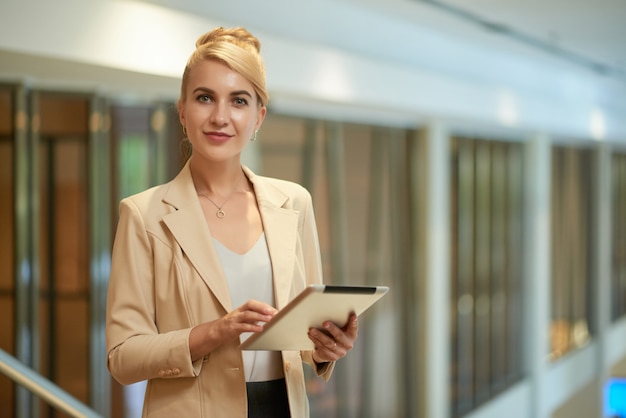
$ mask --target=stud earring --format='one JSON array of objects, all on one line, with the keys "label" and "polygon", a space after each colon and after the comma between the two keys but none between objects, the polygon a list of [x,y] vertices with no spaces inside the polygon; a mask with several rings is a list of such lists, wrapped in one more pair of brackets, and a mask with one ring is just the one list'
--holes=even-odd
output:
[{"label": "stud earring", "polygon": [[252,136],[251,141],[256,141],[257,139],[258,130],[255,130],[254,133],[253,138]]}]

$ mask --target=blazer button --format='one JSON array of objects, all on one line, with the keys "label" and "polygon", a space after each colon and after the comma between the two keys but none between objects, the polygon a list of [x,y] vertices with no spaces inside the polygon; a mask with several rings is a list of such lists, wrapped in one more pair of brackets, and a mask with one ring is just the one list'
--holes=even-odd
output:
[{"label": "blazer button", "polygon": [[165,370],[159,370],[158,373],[159,377],[164,377],[166,374]]},{"label": "blazer button", "polygon": [[179,368],[176,368],[172,369],[173,376],[174,375],[178,375],[180,374],[180,370]]}]

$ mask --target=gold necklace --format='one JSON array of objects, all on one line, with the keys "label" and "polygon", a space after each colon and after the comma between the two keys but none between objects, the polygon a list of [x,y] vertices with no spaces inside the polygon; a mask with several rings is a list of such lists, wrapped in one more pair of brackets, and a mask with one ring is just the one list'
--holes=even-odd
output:
[{"label": "gold necklace", "polygon": [[215,214],[217,218],[221,219],[225,217],[226,215],[225,210],[224,212],[223,208],[229,199],[234,195],[237,190],[237,186],[234,189],[225,200],[221,205],[216,204],[207,194],[198,192],[198,195],[207,199],[217,208],[217,210]]}]

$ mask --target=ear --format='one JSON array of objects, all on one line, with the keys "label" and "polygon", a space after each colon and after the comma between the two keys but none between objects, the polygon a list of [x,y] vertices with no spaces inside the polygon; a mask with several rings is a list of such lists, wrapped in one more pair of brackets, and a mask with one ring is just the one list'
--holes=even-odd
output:
[{"label": "ear", "polygon": [[259,130],[265,118],[267,110],[265,106],[262,106],[258,109],[257,114],[257,121],[255,125],[255,130]]}]

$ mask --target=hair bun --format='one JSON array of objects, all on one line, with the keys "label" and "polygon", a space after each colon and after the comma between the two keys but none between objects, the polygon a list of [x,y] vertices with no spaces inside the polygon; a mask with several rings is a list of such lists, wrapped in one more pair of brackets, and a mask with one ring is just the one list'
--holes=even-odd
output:
[{"label": "hair bun", "polygon": [[259,40],[244,28],[240,27],[228,28],[218,27],[200,36],[196,42],[196,48],[189,58],[182,77],[180,102],[184,103],[187,99],[187,92],[188,82],[192,68],[198,63],[205,60],[216,60],[225,64],[232,70],[240,74],[252,84],[261,105],[265,106],[269,98],[266,85],[265,67],[260,52],[261,44]]},{"label": "hair bun", "polygon": [[226,42],[235,44],[246,49],[253,48],[258,52],[260,52],[260,41],[245,29],[241,27],[229,28],[218,27],[204,34],[197,39],[196,44],[196,49],[217,42]]}]

